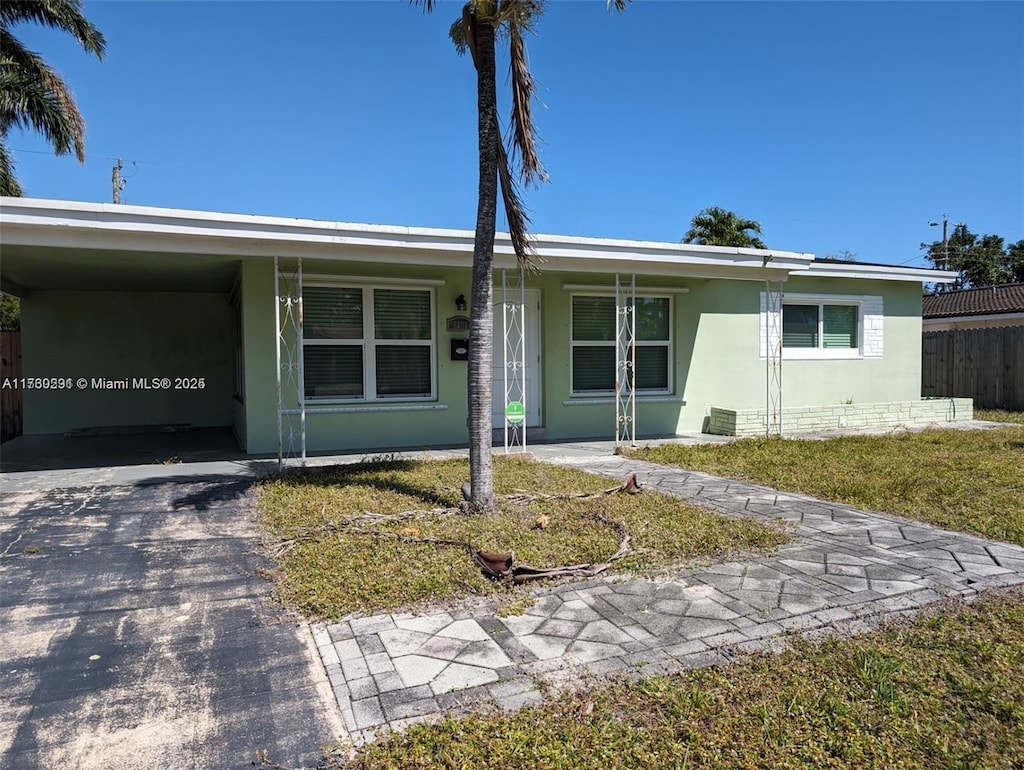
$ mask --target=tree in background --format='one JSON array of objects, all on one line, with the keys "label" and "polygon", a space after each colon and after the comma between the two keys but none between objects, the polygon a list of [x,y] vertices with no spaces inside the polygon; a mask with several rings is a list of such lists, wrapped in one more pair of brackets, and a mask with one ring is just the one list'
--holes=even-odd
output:
[{"label": "tree in background", "polygon": [[758,248],[766,248],[765,243],[758,237],[762,232],[760,222],[740,217],[734,212],[713,206],[703,210],[693,217],[690,228],[686,233],[681,242],[690,244]]},{"label": "tree in background", "polygon": [[941,240],[921,244],[921,248],[926,250],[926,257],[936,268],[957,271],[959,275],[955,285],[945,286],[945,290],[996,285],[1018,282],[1024,282],[1024,239],[1006,247],[1003,237],[995,235],[978,235],[971,232],[966,224],[961,223],[955,226],[945,246]]},{"label": "tree in background", "polygon": [[1018,283],[1024,283],[1024,239],[1008,246],[1007,253],[1009,265],[1013,282]]},{"label": "tree in background", "polygon": [[81,0],[4,0],[0,5],[0,195],[21,196],[23,191],[15,176],[12,157],[7,144],[8,131],[13,127],[33,130],[43,135],[53,147],[57,156],[69,154],[73,149],[80,163],[85,161],[84,144],[85,122],[66,83],[38,54],[27,49],[10,30],[14,25],[24,22],[32,22],[67,32],[89,53],[102,60],[105,50],[105,37],[84,17]]},{"label": "tree in background", "polygon": [[20,328],[20,300],[16,297],[4,293],[0,293],[0,331],[18,331]]},{"label": "tree in background", "polygon": [[840,249],[836,251],[826,251],[825,255],[821,258],[823,261],[844,262],[856,262],[856,254],[848,249]]},{"label": "tree in background", "polygon": [[[528,233],[529,221],[517,186],[536,184],[547,179],[537,153],[532,108],[535,86],[527,61],[524,36],[533,31],[546,3],[542,0],[469,0],[448,32],[460,55],[469,52],[477,72],[479,181],[472,275],[470,323],[470,350],[467,379],[469,422],[470,475],[469,508],[482,514],[494,510],[493,471],[491,456],[493,352],[493,255],[496,224],[497,190],[500,185],[513,247],[521,266],[534,266],[536,256]],[[507,144],[502,139],[497,110],[495,51],[499,39],[509,47],[512,108]],[[410,0],[431,13],[437,0]],[[628,0],[608,0],[607,4],[623,11]]]}]

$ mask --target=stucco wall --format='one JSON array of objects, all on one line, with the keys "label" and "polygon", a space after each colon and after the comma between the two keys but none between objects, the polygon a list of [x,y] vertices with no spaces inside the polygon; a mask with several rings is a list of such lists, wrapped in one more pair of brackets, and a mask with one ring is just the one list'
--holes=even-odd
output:
[{"label": "stucco wall", "polygon": [[[766,361],[759,351],[760,330],[759,309],[763,282],[692,279],[673,283],[688,288],[688,293],[673,294],[674,387],[672,395],[638,399],[636,427],[638,436],[698,432],[704,428],[712,405],[744,410],[765,405]],[[783,366],[784,403],[788,406],[839,404],[851,399],[857,402],[902,401],[920,397],[920,284],[884,281],[793,279],[784,286],[789,293],[881,296],[884,304],[884,354],[877,358],[842,360],[785,360]],[[579,275],[541,275],[544,292],[545,407],[549,436],[555,438],[579,436],[613,436],[615,407],[604,399],[571,398],[569,376],[569,292],[561,290],[562,283],[582,283]],[[656,280],[638,276],[638,286],[658,285]],[[586,283],[610,282],[612,277],[593,278]]]},{"label": "stucco wall", "polygon": [[[307,268],[306,272],[329,275],[331,271],[348,276],[364,276],[367,283],[377,279],[413,279],[444,280],[444,285],[431,287],[435,293],[435,335],[437,363],[437,400],[429,402],[395,402],[387,404],[371,404],[338,402],[321,405],[310,403],[309,408],[325,407],[345,410],[327,414],[309,414],[306,421],[307,451],[370,451],[401,447],[435,447],[465,444],[467,440],[466,362],[450,360],[449,341],[454,335],[445,331],[445,318],[455,314],[455,298],[460,294],[470,295],[470,270],[429,268],[383,264],[379,266],[355,265]],[[247,451],[251,453],[277,452],[276,331],[274,312],[274,274],[272,260],[243,264],[243,330],[245,341],[245,427]],[[284,408],[295,408],[298,403],[296,390],[284,377]],[[285,417],[285,434],[290,428]],[[298,418],[290,418],[296,428]],[[345,280],[350,285],[360,281]]]},{"label": "stucco wall", "polygon": [[[673,294],[673,388],[670,394],[637,400],[637,434],[651,436],[702,431],[713,408],[748,409],[764,406],[766,362],[759,349],[759,304],[764,282],[675,278],[670,285],[689,291]],[[444,285],[436,286],[437,400],[423,404],[396,403],[393,409],[373,404],[334,404],[345,412],[307,415],[307,450],[371,451],[389,448],[445,446],[467,442],[466,363],[450,361],[444,319],[454,313],[454,297],[470,291],[470,270],[382,264],[305,267],[308,272],[364,275],[368,278],[443,279]],[[914,400],[920,394],[920,285],[912,282],[809,279],[791,279],[785,288],[790,293],[881,296],[884,306],[884,355],[868,359],[788,361],[784,362],[784,402],[787,407]],[[545,271],[529,278],[528,285],[541,291],[542,421],[549,438],[613,437],[615,427],[613,399],[572,397],[570,378],[570,291],[564,284],[612,284],[615,276]],[[247,263],[243,269],[244,330],[246,345],[246,389],[245,408],[247,449],[254,453],[277,451],[273,266],[269,261]],[[637,276],[639,286],[658,286],[658,278]],[[286,407],[297,406],[295,391],[286,391]]]},{"label": "stucco wall", "polygon": [[[23,366],[26,377],[86,379],[88,387],[56,390],[25,389],[25,434],[61,432],[79,428],[190,423],[195,428],[232,425],[233,349],[230,311],[227,294],[206,293],[38,291],[22,301]],[[142,389],[134,386],[133,379],[166,378],[171,380],[172,388]],[[203,389],[174,389],[176,378],[205,378]],[[95,380],[119,381],[129,379],[129,388],[100,388]]]}]

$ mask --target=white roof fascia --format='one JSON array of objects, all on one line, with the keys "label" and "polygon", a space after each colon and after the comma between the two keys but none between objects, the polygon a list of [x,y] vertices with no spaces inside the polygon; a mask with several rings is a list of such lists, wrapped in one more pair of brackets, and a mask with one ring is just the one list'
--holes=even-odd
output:
[{"label": "white roof fascia", "polygon": [[851,262],[838,262],[816,261],[800,275],[809,277],[852,278],[876,280],[917,281],[932,283],[954,283],[959,274],[954,271],[944,271],[915,267],[862,264]]},{"label": "white roof fascia", "polygon": [[[346,223],[111,204],[6,197],[0,203],[4,242],[11,244],[183,253],[297,257],[354,261],[381,261],[376,249],[401,249],[435,253],[409,256],[409,264],[465,265],[473,249],[473,231]],[[779,251],[706,246],[656,242],[545,235],[535,235],[534,244],[545,265],[561,270],[592,270],[716,277],[738,277],[783,279],[792,270],[806,271],[814,254]],[[514,252],[507,234],[498,233],[495,246],[496,267],[514,264]],[[349,247],[340,255],[337,246]]]},{"label": "white roof fascia", "polygon": [[[467,266],[473,249],[473,231],[463,230],[351,223],[88,202],[21,198],[1,198],[2,241],[10,244],[159,252],[234,255],[245,257],[303,257],[344,261],[381,261],[380,249],[401,249],[409,265]],[[957,273],[919,268],[816,261],[811,253],[708,246],[662,242],[545,235],[536,235],[533,240],[545,267],[569,271],[603,271],[688,277],[728,277],[783,280],[792,273],[805,276],[952,283]],[[506,233],[496,234],[495,267],[514,266],[514,253]]]}]

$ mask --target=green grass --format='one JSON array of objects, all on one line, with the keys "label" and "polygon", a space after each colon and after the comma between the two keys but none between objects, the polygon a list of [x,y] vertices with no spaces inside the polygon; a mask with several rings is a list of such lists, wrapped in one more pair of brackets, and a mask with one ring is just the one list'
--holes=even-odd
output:
[{"label": "green grass", "polygon": [[974,419],[986,421],[1009,423],[1017,423],[1024,424],[1024,412],[1020,411],[1011,411],[996,409],[974,409]]},{"label": "green grass", "polygon": [[940,430],[877,436],[847,436],[821,441],[812,440],[746,439],[725,445],[688,447],[668,444],[629,453],[631,457],[748,481],[872,509],[894,513],[947,528],[969,532],[1024,545],[1024,427],[1009,427],[989,430]]},{"label": "green grass", "polygon": [[971,606],[949,605],[938,613],[874,633],[814,643],[796,640],[794,648],[777,655],[749,656],[730,666],[629,683],[616,683],[561,695],[553,701],[511,714],[480,715],[417,726],[364,747],[349,766],[369,770],[380,768],[653,768],[777,768],[781,770],[832,768],[885,768],[893,770],[1007,770],[1024,767],[1024,593],[990,597]]},{"label": "green grass", "polygon": [[[495,595],[513,607],[521,604],[525,591],[513,592],[505,585],[485,578],[463,548],[411,542],[352,533],[350,523],[364,512],[395,514],[412,510],[451,509],[461,501],[460,488],[469,473],[467,460],[377,462],[285,476],[262,484],[257,497],[261,523],[270,552],[279,552],[277,593],[282,602],[313,618],[336,618],[355,611],[386,611],[474,595]],[[516,553],[517,562],[542,567],[604,561],[618,549],[621,536],[613,527],[594,518],[594,513],[626,526],[635,552],[613,565],[613,571],[652,573],[682,563],[720,557],[727,553],[772,548],[787,540],[784,531],[746,519],[727,519],[677,500],[646,491],[638,495],[617,494],[583,499],[536,500],[531,502],[502,501],[497,515],[471,516],[446,510],[413,518],[363,525],[406,537],[464,540],[483,550]],[[500,495],[526,491],[534,495],[600,491],[614,485],[608,480],[574,470],[520,459],[495,459],[495,489]],[[543,514],[550,520],[546,529],[537,528],[534,521]]]}]

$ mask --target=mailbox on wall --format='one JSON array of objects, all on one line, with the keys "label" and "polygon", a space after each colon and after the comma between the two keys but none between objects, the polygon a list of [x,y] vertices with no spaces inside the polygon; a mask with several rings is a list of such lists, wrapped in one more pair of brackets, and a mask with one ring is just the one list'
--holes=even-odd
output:
[{"label": "mailbox on wall", "polygon": [[469,339],[450,339],[450,358],[454,361],[468,361],[469,347]]}]

